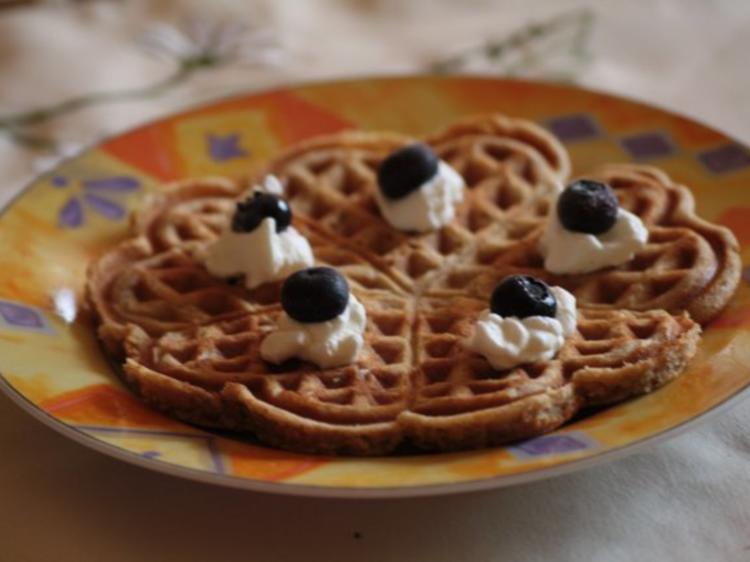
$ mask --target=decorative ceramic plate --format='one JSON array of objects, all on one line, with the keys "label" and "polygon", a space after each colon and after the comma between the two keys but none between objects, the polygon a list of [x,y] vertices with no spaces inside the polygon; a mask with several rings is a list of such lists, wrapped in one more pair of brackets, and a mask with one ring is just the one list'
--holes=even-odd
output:
[{"label": "decorative ceramic plate", "polygon": [[87,262],[126,235],[128,212],[137,207],[144,195],[170,180],[205,174],[239,175],[253,171],[278,149],[310,136],[351,128],[396,130],[418,136],[469,114],[497,111],[537,121],[550,129],[568,146],[576,173],[606,162],[637,161],[655,164],[694,190],[699,215],[730,227],[740,241],[744,261],[750,259],[750,151],[722,134],[674,114],[612,96],[564,86],[494,79],[417,77],[350,81],[309,85],[229,99],[157,121],[104,142],[38,179],[0,217],[0,386],[25,409],[64,434],[105,453],[152,469],[209,482],[281,493],[328,496],[409,496],[494,487],[551,476],[634,451],[636,447],[670,434],[723,405],[750,384],[750,292],[744,283],[724,314],[707,327],[697,356],[681,378],[652,394],[604,410],[567,425],[553,433],[513,446],[458,453],[370,458],[328,458],[289,453],[179,423],[145,407],[122,386],[98,346],[92,327],[79,310]]}]

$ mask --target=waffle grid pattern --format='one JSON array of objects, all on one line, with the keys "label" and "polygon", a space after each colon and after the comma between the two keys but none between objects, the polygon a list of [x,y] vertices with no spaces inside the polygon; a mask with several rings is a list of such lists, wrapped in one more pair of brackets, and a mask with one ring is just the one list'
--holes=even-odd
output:
[{"label": "waffle grid pattern", "polygon": [[[279,176],[295,213],[294,226],[308,238],[318,261],[343,271],[368,313],[365,349],[355,364],[326,371],[297,360],[275,367],[259,359],[259,344],[278,318],[278,283],[248,294],[240,286],[211,278],[200,265],[201,254],[227,223],[236,198],[253,183],[211,178],[182,182],[154,198],[133,219],[134,238],[101,258],[89,272],[89,298],[100,321],[100,336],[112,353],[126,356],[125,379],[149,402],[184,420],[252,432],[269,444],[300,451],[343,454],[378,454],[390,452],[405,440],[425,448],[446,450],[490,445],[540,434],[558,427],[586,405],[618,400],[652,390],[680,373],[695,350],[700,327],[679,313],[689,308],[685,294],[696,300],[725,273],[729,250],[721,254],[723,230],[694,217],[690,194],[657,169],[626,165],[604,168],[594,173],[612,184],[625,207],[641,216],[651,232],[649,244],[625,267],[586,276],[556,279],[543,271],[535,246],[550,203],[571,169],[563,147],[545,131],[527,122],[492,116],[461,122],[427,139],[438,153],[464,176],[468,189],[453,223],[434,233],[413,235],[395,231],[380,217],[373,194],[377,165],[388,153],[412,140],[393,134],[346,133],[301,143],[270,163],[266,171]],[[469,334],[495,283],[506,274],[526,272],[571,289],[587,308],[579,312],[579,328],[555,360],[498,373],[481,357],[465,351],[460,342]]]}]

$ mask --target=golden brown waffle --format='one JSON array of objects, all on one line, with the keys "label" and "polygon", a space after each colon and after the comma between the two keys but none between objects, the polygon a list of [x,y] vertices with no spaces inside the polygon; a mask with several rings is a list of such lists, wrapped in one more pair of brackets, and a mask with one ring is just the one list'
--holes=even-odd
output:
[{"label": "golden brown waffle", "polygon": [[523,365],[502,373],[494,370],[484,357],[464,349],[460,342],[470,334],[479,312],[487,307],[485,301],[459,298],[449,302],[439,299],[421,300],[416,326],[415,353],[418,365],[414,378],[412,406],[399,417],[407,439],[423,448],[445,450],[487,446],[526,438],[553,430],[587,406],[613,402],[653,390],[677,376],[695,352],[701,329],[685,315],[676,317],[659,310],[645,312],[579,309],[577,331],[566,341],[555,360],[529,365]]},{"label": "golden brown waffle", "polygon": [[134,235],[144,235],[148,240],[155,254],[175,248],[186,248],[214,240],[226,226],[235,207],[235,200],[242,194],[242,186],[238,183],[222,177],[207,177],[172,183],[166,186],[158,193],[147,196],[142,206],[131,218],[131,229]]},{"label": "golden brown waffle", "polygon": [[[496,115],[463,121],[427,139],[437,152],[463,174],[469,189],[454,221],[437,232],[416,235],[395,231],[380,216],[374,198],[376,167],[389,152],[413,140],[399,135],[349,132],[300,143],[271,162],[266,170],[281,178],[294,213],[294,225],[310,242],[318,262],[340,269],[367,310],[366,346],[354,365],[325,370],[295,359],[277,367],[259,359],[260,341],[277,325],[279,283],[248,291],[238,284],[210,277],[199,261],[206,247],[228,223],[236,198],[251,185],[218,178],[183,181],[152,197],[132,221],[132,238],[101,257],[89,270],[88,297],[99,323],[99,334],[111,354],[124,358],[123,378],[149,403],[181,419],[203,425],[252,432],[264,442],[297,451],[349,454],[383,454],[407,441],[429,449],[454,449],[489,445],[539,434],[557,427],[586,405],[619,400],[654,389],[677,375],[693,355],[700,328],[687,317],[662,311],[628,312],[618,307],[644,308],[639,300],[597,302],[593,276],[564,279],[592,308],[580,310],[578,330],[553,361],[497,373],[481,356],[465,351],[458,341],[468,335],[494,281],[510,272],[529,271],[549,279],[539,268],[534,241],[555,194],[570,170],[566,153],[553,137],[533,124]],[[625,206],[643,217],[653,235],[648,250],[660,249],[655,260],[637,257],[638,271],[654,275],[666,270],[731,288],[731,276],[716,266],[701,277],[704,256],[718,256],[724,231],[694,217],[688,193],[655,169],[619,166],[598,173],[612,182]],[[690,243],[655,234],[661,228],[679,240],[710,240],[710,253],[694,242],[696,261],[666,257]],[[724,264],[733,264],[733,246],[727,242]]]},{"label": "golden brown waffle", "polygon": [[[150,196],[142,210],[132,218],[132,237],[98,259],[89,270],[88,279],[89,298],[100,321],[100,336],[110,350],[116,351],[122,348],[123,335],[127,324],[137,324],[149,334],[158,336],[169,332],[261,310],[278,301],[280,283],[265,285],[251,291],[210,276],[199,260],[207,244],[215,239],[227,223],[235,204],[235,197],[243,191],[238,184],[220,178],[205,178],[172,183],[161,193]],[[310,228],[304,218],[296,216],[294,225],[308,238],[319,264],[334,267],[346,275],[355,290],[395,293],[403,292],[394,281],[353,251],[341,246]]]},{"label": "golden brown waffle", "polygon": [[[499,280],[512,273],[533,275],[570,290],[582,306],[640,310],[663,309],[676,313],[687,310],[693,319],[701,323],[709,322],[724,308],[736,289],[740,278],[741,264],[736,239],[728,229],[710,223],[696,216],[692,194],[686,187],[674,184],[665,173],[652,167],[631,164],[607,165],[585,176],[610,183],[624,208],[639,216],[649,231],[648,243],[627,264],[582,275],[554,275],[544,270],[542,257],[537,248],[544,221],[525,221],[515,227],[518,235],[515,239],[495,230],[478,237],[473,248],[429,288],[435,294],[473,295],[478,298],[487,298]],[[514,228],[512,224],[502,226],[506,232]]]},{"label": "golden brown waffle", "polygon": [[297,450],[325,453],[365,454],[390,450],[402,439],[396,418],[407,406],[410,395],[411,347],[409,343],[412,314],[408,300],[382,295],[359,294],[359,298],[369,311],[365,336],[366,344],[356,363],[344,367],[322,370],[311,364],[295,360],[273,367],[259,357],[260,342],[271,331],[280,312],[279,307],[248,315],[151,338],[137,326],[130,329],[126,343],[128,358],[124,368],[126,379],[148,402],[183,420],[204,425],[252,431],[268,443]]},{"label": "golden brown waffle", "polygon": [[101,257],[89,271],[88,294],[99,321],[99,336],[111,352],[120,354],[123,340],[129,324],[137,325],[150,334],[159,335],[210,321],[232,317],[261,306],[246,300],[244,293],[209,275],[186,250],[179,248],[156,254],[146,238],[140,237],[128,241]]},{"label": "golden brown waffle", "polygon": [[351,132],[313,139],[293,147],[271,162],[265,172],[275,174],[286,186],[285,194],[298,212],[312,219],[315,225],[328,235],[352,247],[388,273],[409,291],[418,291],[468,247],[475,237],[489,227],[506,224],[511,216],[518,222],[545,214],[550,196],[558,191],[570,168],[568,156],[557,140],[543,129],[527,121],[492,115],[462,121],[426,139],[440,157],[456,168],[464,177],[468,189],[454,221],[437,232],[416,235],[400,232],[390,226],[380,215],[375,198],[377,168],[382,160],[394,150],[415,140],[392,134]]}]

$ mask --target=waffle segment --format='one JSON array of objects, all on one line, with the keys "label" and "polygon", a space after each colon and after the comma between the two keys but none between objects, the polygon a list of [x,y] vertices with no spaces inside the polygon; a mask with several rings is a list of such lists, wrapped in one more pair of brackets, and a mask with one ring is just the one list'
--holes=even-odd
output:
[{"label": "waffle segment", "polygon": [[729,229],[704,221],[695,215],[693,196],[686,187],[674,184],[664,172],[645,166],[631,164],[607,165],[584,177],[610,183],[623,207],[640,217],[649,232],[648,243],[628,263],[581,275],[554,275],[544,270],[542,257],[537,247],[544,225],[544,221],[526,217],[522,223],[512,221],[478,237],[471,251],[454,267],[446,271],[430,286],[429,291],[436,295],[467,295],[486,300],[497,283],[507,275],[519,273],[538,277],[552,284],[561,286],[572,292],[582,306],[641,310],[662,309],[678,314],[687,309],[693,319],[703,324],[713,319],[726,305],[739,283],[741,265],[737,241]]},{"label": "waffle segment", "polygon": [[126,343],[125,378],[148,402],[176,417],[188,422],[257,433],[265,442],[300,451],[346,454],[375,454],[389,452],[402,438],[395,418],[407,407],[410,394],[411,349],[409,345],[411,311],[408,302],[398,298],[372,294],[358,294],[369,313],[365,335],[366,345],[356,364],[323,370],[302,361],[292,360],[278,366],[270,365],[260,358],[259,349],[264,336],[274,328],[279,308],[195,327],[181,332],[170,332],[152,339],[139,328],[131,327]]},{"label": "waffle segment", "polygon": [[[577,332],[568,339],[554,360],[537,364],[523,365],[507,371],[494,371],[485,358],[462,348],[461,344],[483,304],[458,301],[455,306],[438,305],[420,319],[418,353],[424,356],[415,378],[414,399],[410,409],[399,417],[407,438],[422,448],[448,450],[490,446],[522,439],[556,429],[584,407],[618,401],[651,391],[678,376],[695,352],[701,328],[685,316],[676,317],[662,311],[579,310]],[[430,320],[433,316],[451,319],[437,335]]]}]

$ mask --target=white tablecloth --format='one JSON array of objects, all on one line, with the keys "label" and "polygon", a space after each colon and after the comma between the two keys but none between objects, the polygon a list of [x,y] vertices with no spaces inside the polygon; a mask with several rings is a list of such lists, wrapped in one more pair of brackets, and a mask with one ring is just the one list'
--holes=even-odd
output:
[{"label": "white tablecloth", "polygon": [[[462,68],[490,72],[572,77],[582,85],[632,96],[688,114],[748,142],[750,138],[750,73],[746,72],[750,42],[750,1],[663,0],[622,2],[540,1],[315,0],[303,1],[132,1],[125,3],[103,0],[77,3],[51,2],[0,10],[0,119],[15,115],[14,130],[0,130],[0,162],[5,176],[0,201],[5,201],[36,171],[101,136],[189,104],[232,92],[325,77],[421,71],[458,53]],[[540,560],[750,560],[750,401],[688,433],[618,462],[552,480],[490,492],[415,500],[347,501],[297,499],[234,491],[167,477],[111,460],[58,436],[0,396],[0,560],[113,561],[172,560]],[[156,20],[179,24],[187,19],[204,46],[216,20],[245,24],[244,32],[225,25],[217,53],[232,60],[195,70],[152,92],[143,91],[173,73],[177,61],[196,54],[195,46],[168,29],[142,36]],[[17,120],[21,113],[94,92],[129,92],[133,100],[110,103],[88,100],[77,110]],[[519,44],[495,60],[471,53],[481,42],[500,40],[515,33]],[[587,46],[583,57],[567,49],[577,37]],[[529,22],[543,23],[541,34],[522,31]],[[579,10],[588,3],[594,15],[586,38],[587,15]]]}]

